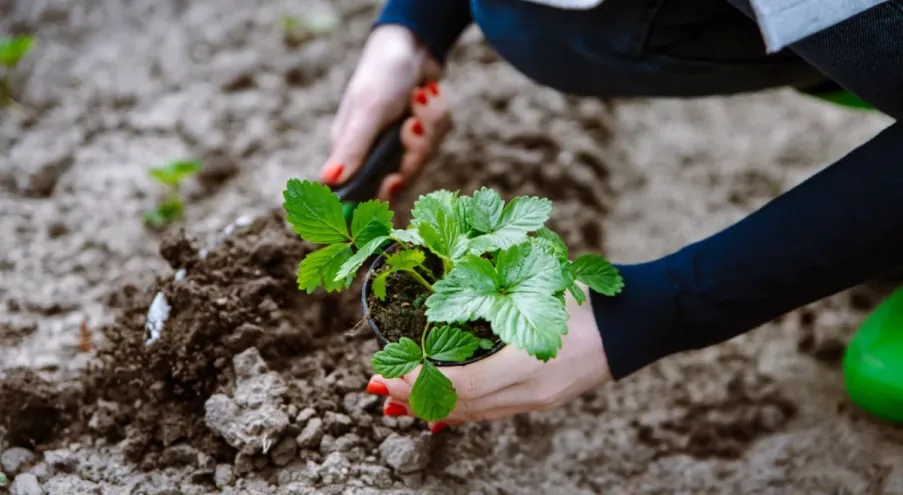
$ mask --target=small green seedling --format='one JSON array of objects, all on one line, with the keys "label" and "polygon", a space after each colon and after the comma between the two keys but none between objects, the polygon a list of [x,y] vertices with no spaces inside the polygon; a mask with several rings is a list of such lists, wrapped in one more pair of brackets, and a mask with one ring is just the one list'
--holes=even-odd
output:
[{"label": "small green seedling", "polygon": [[319,36],[333,32],[339,24],[339,20],[335,14],[330,11],[323,10],[313,12],[300,16],[284,15],[281,19],[281,23],[284,45],[291,47],[297,47]]},{"label": "small green seedling", "polygon": [[23,35],[10,38],[0,38],[0,63],[4,68],[4,75],[0,87],[0,105],[5,106],[15,102],[12,97],[11,80],[12,73],[34,45],[34,36]]},{"label": "small green seedling", "polygon": [[[465,327],[468,322],[489,321],[493,333],[505,344],[515,346],[544,362],[555,358],[567,329],[568,315],[565,304],[566,291],[581,305],[587,297],[576,281],[605,296],[620,294],[625,282],[616,268],[600,255],[586,254],[571,262],[563,239],[545,225],[552,210],[552,201],[536,197],[518,197],[506,204],[497,192],[484,187],[469,197],[443,189],[420,197],[413,207],[411,225],[405,230],[395,229],[389,204],[374,199],[357,205],[349,226],[344,218],[340,199],[328,187],[313,182],[290,179],[283,194],[288,223],[304,241],[325,246],[309,254],[299,263],[298,286],[309,294],[321,286],[329,293],[349,288],[356,273],[371,255],[384,255],[387,268],[372,280],[371,291],[382,301],[392,289],[389,276],[397,273],[415,280],[430,293],[424,302],[427,323],[418,341],[404,336],[374,354],[371,363],[375,372],[387,378],[398,378],[422,366],[409,398],[415,416],[431,422],[445,418],[454,409],[458,396],[451,382],[431,360],[458,363],[471,358],[478,348],[492,349],[494,342],[478,338]],[[425,265],[428,254],[442,261],[440,270],[431,269]],[[400,249],[387,252],[383,250],[394,242]]]},{"label": "small green seedling", "polygon": [[167,194],[155,208],[145,213],[144,218],[146,224],[151,227],[158,228],[170,223],[181,220],[184,214],[184,202],[180,194],[180,186],[184,180],[196,174],[200,169],[200,163],[196,161],[173,161],[162,167],[152,168],[149,173],[154,180],[167,188]]},{"label": "small green seedling", "polygon": [[7,486],[8,482],[6,475],[4,473],[0,472],[0,488]]}]

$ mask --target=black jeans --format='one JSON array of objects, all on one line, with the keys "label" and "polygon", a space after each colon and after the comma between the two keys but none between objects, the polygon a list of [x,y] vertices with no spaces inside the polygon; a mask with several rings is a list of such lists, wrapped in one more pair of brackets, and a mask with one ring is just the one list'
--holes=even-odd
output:
[{"label": "black jeans", "polygon": [[686,97],[740,93],[785,86],[804,89],[828,82],[836,83],[897,120],[903,118],[903,0],[892,0],[806,38],[777,54],[767,54],[747,0],[607,0],[590,11],[562,10],[519,0],[471,0],[472,15],[489,43],[510,63],[537,82],[568,93],[606,97]]}]

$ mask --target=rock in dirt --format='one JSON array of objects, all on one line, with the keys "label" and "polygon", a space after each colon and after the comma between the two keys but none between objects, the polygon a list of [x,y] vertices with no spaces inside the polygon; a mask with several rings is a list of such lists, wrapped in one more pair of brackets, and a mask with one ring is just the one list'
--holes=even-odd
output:
[{"label": "rock in dirt", "polygon": [[185,466],[196,467],[199,463],[199,457],[201,453],[192,446],[185,444],[180,444],[169,448],[164,451],[160,457],[158,463],[159,467],[187,467]]},{"label": "rock in dirt", "polygon": [[10,476],[14,476],[37,460],[37,456],[31,451],[27,449],[19,447],[13,447],[0,454],[0,470]]},{"label": "rock in dirt", "polygon": [[383,466],[365,464],[355,466],[356,474],[365,485],[373,486],[379,488],[386,489],[392,486],[393,482],[391,470]]},{"label": "rock in dirt", "polygon": [[67,449],[59,449],[55,450],[44,452],[44,461],[56,470],[63,473],[71,473],[75,471],[78,466],[78,459],[73,452]]},{"label": "rock in dirt", "polygon": [[327,485],[331,485],[345,481],[350,473],[351,466],[349,461],[341,454],[337,452],[333,452],[326,457],[319,469],[319,473],[323,483]]},{"label": "rock in dirt", "polygon": [[234,400],[223,394],[214,394],[205,402],[205,422],[211,430],[225,439],[228,444],[246,454],[260,453],[279,439],[290,423],[288,415],[281,409],[282,397],[288,389],[279,374],[269,371],[256,348],[251,348],[232,358],[237,382]]},{"label": "rock in dirt", "polygon": [[324,434],[324,428],[322,419],[314,417],[310,419],[302,432],[297,436],[296,441],[299,447],[304,448],[313,448],[319,444]]},{"label": "rock in dirt", "polygon": [[61,494],[98,495],[102,494],[101,488],[96,484],[92,482],[73,475],[64,475],[51,478],[44,484],[44,490],[48,495]]},{"label": "rock in dirt", "polygon": [[296,440],[290,437],[286,437],[281,440],[272,450],[270,453],[270,458],[276,466],[286,466],[296,455],[298,446]]},{"label": "rock in dirt", "polygon": [[430,460],[430,437],[426,434],[413,438],[394,433],[380,444],[379,451],[384,461],[397,472],[405,474],[420,471],[428,465]]},{"label": "rock in dirt", "polygon": [[296,417],[295,421],[299,426],[303,426],[312,418],[316,415],[316,410],[311,407],[306,407],[299,412]]},{"label": "rock in dirt", "polygon": [[35,476],[27,473],[16,476],[10,488],[10,495],[43,495],[44,491]]},{"label": "rock in dirt", "polygon": [[228,464],[220,464],[216,466],[214,473],[214,482],[216,487],[221,489],[228,486],[232,485],[235,479],[234,471],[232,466]]}]

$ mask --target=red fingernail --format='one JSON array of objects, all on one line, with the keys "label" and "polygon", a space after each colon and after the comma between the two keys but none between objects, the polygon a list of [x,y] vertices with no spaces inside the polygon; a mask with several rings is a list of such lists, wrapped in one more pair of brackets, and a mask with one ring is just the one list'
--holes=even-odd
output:
[{"label": "red fingernail", "polygon": [[388,192],[390,198],[394,198],[401,190],[404,184],[400,181],[390,184]]},{"label": "red fingernail", "polygon": [[425,105],[427,102],[427,94],[424,90],[420,89],[415,93],[415,101],[421,105]]},{"label": "red fingernail", "polygon": [[333,183],[337,181],[342,174],[344,170],[344,166],[339,163],[334,163],[326,166],[321,172],[321,177],[323,182],[328,183]]},{"label": "red fingernail", "polygon": [[444,429],[448,426],[448,425],[449,424],[440,422],[431,427],[431,435],[435,435],[439,432]]},{"label": "red fingernail", "polygon": [[403,416],[407,415],[407,411],[405,407],[398,404],[390,403],[385,406],[384,411],[384,415],[393,417],[398,416]]},{"label": "red fingernail", "polygon": [[412,131],[415,135],[422,136],[424,132],[423,126],[419,119],[415,119],[413,124],[412,125]]},{"label": "red fingernail", "polygon": [[371,382],[367,385],[366,390],[367,392],[374,395],[385,396],[389,396],[389,391],[386,385],[376,382]]},{"label": "red fingernail", "polygon": [[430,81],[427,85],[427,89],[428,87],[429,91],[438,96],[439,94],[439,90],[438,86],[436,82]]}]

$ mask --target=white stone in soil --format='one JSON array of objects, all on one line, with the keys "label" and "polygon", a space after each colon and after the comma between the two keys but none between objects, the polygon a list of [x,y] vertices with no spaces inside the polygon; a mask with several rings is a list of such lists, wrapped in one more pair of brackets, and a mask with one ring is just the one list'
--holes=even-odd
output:
[{"label": "white stone in soil", "polygon": [[420,471],[428,465],[430,460],[430,438],[428,433],[422,434],[414,438],[393,433],[380,444],[379,451],[384,461],[397,472],[404,474]]},{"label": "white stone in soil", "polygon": [[17,476],[10,487],[10,495],[43,495],[44,491],[35,476],[29,473],[24,473]]},{"label": "white stone in soil", "polygon": [[25,467],[34,462],[37,458],[36,454],[29,450],[21,447],[13,447],[0,454],[0,471],[11,477],[19,473],[23,467]]},{"label": "white stone in soil", "polygon": [[165,322],[168,318],[170,310],[171,309],[162,291],[156,294],[149,308],[146,320],[145,327],[147,335],[146,345],[150,345],[161,337],[163,327]]}]

